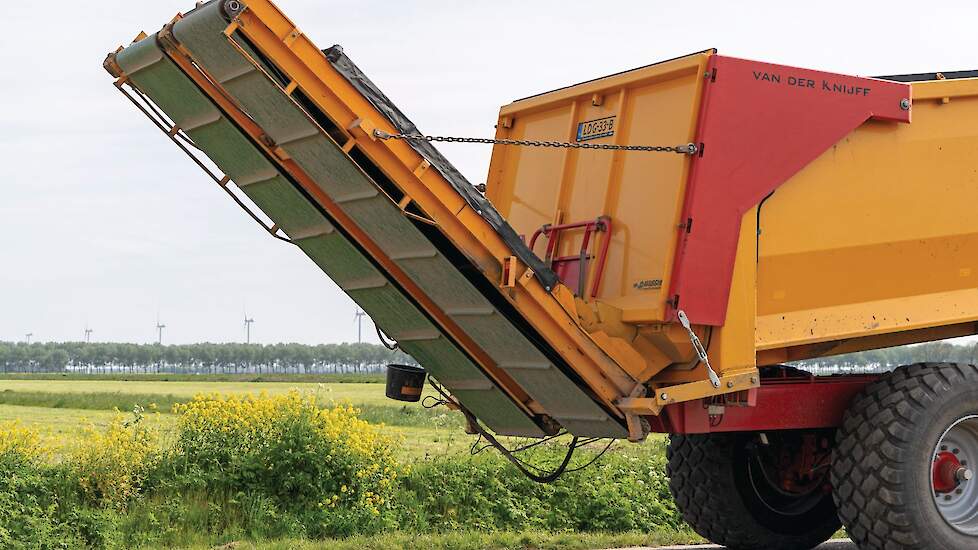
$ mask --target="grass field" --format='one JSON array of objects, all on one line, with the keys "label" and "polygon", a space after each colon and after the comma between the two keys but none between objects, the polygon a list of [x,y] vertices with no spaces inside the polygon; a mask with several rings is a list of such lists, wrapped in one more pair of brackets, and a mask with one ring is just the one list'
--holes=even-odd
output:
[{"label": "grass field", "polygon": [[120,413],[128,413],[137,404],[151,411],[151,407],[161,414],[148,416],[147,421],[167,432],[173,427],[174,417],[170,412],[173,404],[187,401],[199,394],[245,395],[282,394],[295,390],[314,393],[322,404],[349,403],[362,410],[361,416],[370,422],[386,424],[389,432],[396,435],[401,445],[401,456],[409,458],[468,450],[473,438],[462,431],[459,415],[443,409],[429,411],[417,403],[404,404],[385,398],[383,385],[375,383],[351,383],[202,381],[167,381],[142,378],[136,380],[0,379],[0,421],[18,420],[25,426],[38,429],[45,444],[58,454],[75,444],[88,427],[105,427]]},{"label": "grass field", "polygon": [[[104,430],[119,416],[131,418],[134,405],[147,409],[141,425],[155,429],[164,440],[175,441],[179,429],[172,405],[188,402],[199,394],[246,395],[281,395],[295,390],[316,395],[318,404],[349,403],[361,411],[360,417],[375,424],[383,423],[385,433],[393,435],[398,447],[393,457],[402,464],[414,464],[434,472],[443,464],[445,480],[459,485],[454,498],[461,498],[458,504],[442,505],[430,500],[424,505],[452,515],[456,506],[489,506],[498,497],[504,502],[523,499],[518,492],[506,498],[496,494],[501,487],[490,488],[494,478],[481,478],[478,471],[454,473],[455,457],[466,461],[475,437],[464,433],[460,415],[441,407],[429,411],[418,403],[404,404],[385,398],[383,385],[374,380],[367,382],[310,381],[255,381],[251,379],[229,379],[225,376],[169,380],[164,376],[138,376],[130,380],[116,374],[97,379],[52,376],[38,377],[12,376],[0,377],[0,423],[15,420],[23,427],[36,430],[54,462],[68,463],[93,432]],[[619,546],[669,544],[696,541],[696,535],[674,527],[642,532],[548,532],[543,530],[511,531],[480,528],[477,524],[462,523],[444,532],[411,533],[410,528],[340,540],[282,539],[278,537],[251,543],[246,535],[235,548],[401,548],[407,545],[450,549],[503,548],[510,549],[605,548]],[[619,443],[608,453],[632,461],[640,471],[650,459],[661,465],[666,439],[654,436],[641,446]],[[178,536],[178,547],[209,548],[226,537],[195,528]],[[501,473],[516,480],[519,476],[511,466],[503,464]],[[208,506],[235,507],[212,495]],[[484,485],[486,494],[471,493],[475,486]],[[604,446],[597,443],[592,449],[592,454]],[[503,437],[511,447],[518,442]],[[509,517],[510,512],[496,511],[503,517]],[[424,521],[444,521],[435,516]],[[599,483],[613,483],[614,476]]]},{"label": "grass field", "polygon": [[[39,430],[44,445],[59,455],[78,442],[89,428],[103,428],[121,413],[109,410],[89,410],[10,405],[0,405],[0,421],[19,421],[21,425]],[[400,445],[400,456],[405,459],[436,455],[446,453],[467,452],[474,438],[464,433],[455,422],[451,427],[389,426],[386,430],[396,435]],[[149,415],[145,420],[150,426],[159,427],[165,435],[172,430],[175,420],[174,414],[162,413],[158,415]]]},{"label": "grass field", "polygon": [[[37,428],[48,446],[58,452],[70,447],[89,427],[104,427],[119,414],[129,413],[137,404],[152,413],[147,421],[158,425],[165,433],[173,426],[174,418],[170,413],[172,404],[186,402],[201,394],[242,395],[274,395],[297,391],[314,393],[321,404],[349,403],[361,410],[361,418],[384,426],[400,440],[402,455],[406,458],[468,451],[475,438],[463,432],[461,415],[442,408],[427,410],[418,403],[402,403],[385,398],[383,385],[375,383],[305,382],[249,382],[206,379],[202,381],[164,380],[152,374],[134,380],[106,379],[14,378],[0,378],[0,421],[18,420],[26,426]],[[621,444],[621,448],[630,453],[661,453],[664,448],[664,437],[652,436],[642,445]],[[433,393],[429,386],[425,395]]]},{"label": "grass field", "polygon": [[0,374],[1,380],[68,380],[91,381],[140,381],[157,382],[161,381],[206,382],[275,382],[298,383],[310,382],[315,383],[327,382],[338,383],[383,383],[386,379],[384,373],[337,373],[315,374],[282,374],[278,373],[218,374],[160,373],[127,373],[121,372],[88,374],[83,372],[49,373],[17,373],[5,372]]},{"label": "grass field", "polygon": [[110,380],[60,380],[2,379],[0,383],[0,392],[7,390],[15,392],[40,392],[54,394],[116,393],[134,396],[163,395],[189,399],[200,393],[239,394],[257,394],[264,392],[270,395],[286,393],[293,390],[311,391],[324,398],[366,405],[394,403],[385,397],[383,385],[372,383],[265,382],[205,381],[201,382],[138,380],[132,381]]}]

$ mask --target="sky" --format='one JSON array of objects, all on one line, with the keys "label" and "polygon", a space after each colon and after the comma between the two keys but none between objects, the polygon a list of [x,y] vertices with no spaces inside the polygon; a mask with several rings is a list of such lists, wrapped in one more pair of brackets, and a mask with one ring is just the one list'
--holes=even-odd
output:
[{"label": "sky", "polygon": [[[49,0],[43,3],[9,2],[0,21],[0,171],[0,340],[18,341],[31,331],[34,341],[82,340],[87,325],[94,341],[155,342],[157,318],[164,324],[163,343],[244,341],[244,315],[254,318],[251,341],[318,343],[358,340],[354,304],[302,253],[264,233],[113,88],[101,65],[106,53],[130,41],[141,30],[152,32],[194,3],[186,0]],[[489,2],[279,0],[283,9],[322,49],[336,43],[428,134],[491,137],[499,106],[528,95],[715,46],[726,55],[865,76],[978,68],[974,23],[978,7],[972,2],[945,1],[932,9],[910,2],[693,2],[493,1]],[[483,182],[491,151],[486,145],[452,145],[441,149],[473,183]],[[364,341],[376,341],[372,324],[364,320]]]}]

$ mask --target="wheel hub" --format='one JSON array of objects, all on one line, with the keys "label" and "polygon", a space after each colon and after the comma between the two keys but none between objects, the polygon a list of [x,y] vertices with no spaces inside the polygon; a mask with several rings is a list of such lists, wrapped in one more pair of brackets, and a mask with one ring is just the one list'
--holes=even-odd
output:
[{"label": "wheel hub", "polygon": [[830,492],[827,463],[831,455],[831,440],[822,434],[810,433],[795,437],[772,437],[768,444],[753,445],[748,466],[748,478],[756,499],[771,511],[788,516],[798,516],[808,512],[820,503],[824,495]]},{"label": "wheel hub", "polygon": [[978,459],[978,415],[970,415],[954,421],[941,437],[934,451],[931,474],[932,491],[938,511],[946,522],[958,531],[971,536],[978,536],[978,480],[971,480],[974,476],[974,461]]},{"label": "wheel hub", "polygon": [[964,467],[956,455],[952,452],[946,451],[941,451],[934,460],[933,473],[933,483],[934,491],[940,494],[949,493],[953,491],[962,483],[970,480],[973,476],[971,470]]}]

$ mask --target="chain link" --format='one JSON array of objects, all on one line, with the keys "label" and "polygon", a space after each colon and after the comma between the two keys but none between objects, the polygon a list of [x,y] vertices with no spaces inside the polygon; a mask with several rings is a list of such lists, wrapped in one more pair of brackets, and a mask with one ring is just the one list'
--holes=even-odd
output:
[{"label": "chain link", "polygon": [[491,144],[538,147],[624,151],[665,152],[693,155],[699,150],[695,143],[671,146],[621,145],[550,141],[482,138],[442,136],[436,136],[417,134],[407,134],[403,133],[393,134],[377,129],[373,133],[375,137],[385,140],[393,139],[399,140],[438,142]]}]

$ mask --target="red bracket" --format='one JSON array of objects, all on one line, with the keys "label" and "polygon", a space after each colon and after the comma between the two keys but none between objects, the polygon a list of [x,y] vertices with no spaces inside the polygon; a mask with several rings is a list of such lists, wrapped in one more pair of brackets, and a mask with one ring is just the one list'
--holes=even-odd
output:
[{"label": "red bracket", "polygon": [[[599,289],[611,239],[612,222],[610,216],[602,216],[594,220],[554,225],[547,224],[535,231],[530,240],[529,247],[532,250],[538,238],[542,235],[548,238],[544,260],[563,283],[573,289],[576,296],[584,297],[588,260],[592,257],[589,252],[592,234],[599,231],[606,233],[596,257],[597,263],[589,297],[595,298]],[[555,257],[560,234],[568,230],[584,228],[584,233],[579,253],[575,256]]]},{"label": "red bracket", "polygon": [[670,317],[682,308],[694,323],[717,326],[724,324],[742,216],[798,171],[870,118],[910,123],[910,85],[712,55],[708,67],[697,132],[700,149],[691,166],[669,297]]}]

